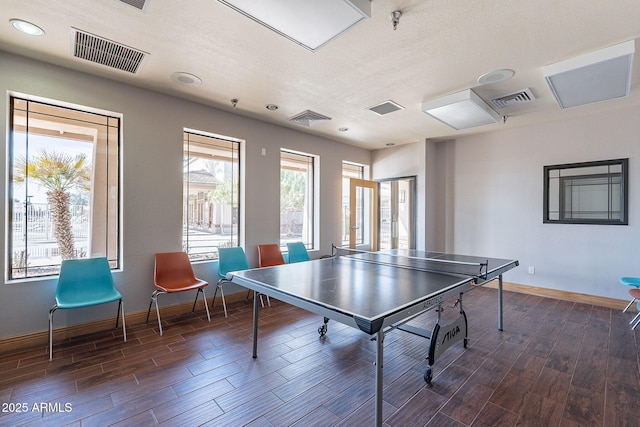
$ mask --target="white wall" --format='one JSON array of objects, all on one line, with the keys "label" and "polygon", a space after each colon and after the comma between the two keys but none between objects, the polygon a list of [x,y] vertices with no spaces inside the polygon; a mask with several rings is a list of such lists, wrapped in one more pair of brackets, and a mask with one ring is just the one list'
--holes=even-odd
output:
[{"label": "white wall", "polygon": [[[640,107],[616,110],[587,117],[461,138],[453,142],[455,155],[454,193],[454,247],[457,252],[486,254],[490,256],[518,258],[522,266],[505,276],[507,281],[613,298],[627,299],[627,290],[617,282],[620,276],[640,276],[640,187],[640,165],[637,161],[640,154]],[[543,166],[548,165],[612,159],[629,158],[629,226],[552,224],[543,224]],[[528,274],[528,266],[535,266],[535,275]]]},{"label": "white wall", "polygon": [[[115,112],[123,113],[123,243],[122,272],[113,273],[116,285],[123,294],[127,313],[146,311],[153,284],[153,253],[181,250],[182,198],[182,130],[186,127],[246,140],[245,187],[245,210],[246,232],[242,238],[251,265],[257,265],[257,244],[279,242],[279,148],[287,148],[320,155],[320,250],[311,254],[315,257],[330,252],[330,244],[340,240],[341,170],[343,160],[364,164],[370,164],[370,151],[357,148],[180,99],[43,63],[0,51],[0,91],[5,97],[0,107],[1,120],[0,129],[5,150],[8,138],[8,90]],[[55,279],[13,284],[0,283],[0,339],[46,330],[48,309],[54,304]],[[55,327],[115,316],[115,307],[106,306],[85,310],[59,310],[55,316]],[[214,285],[217,280],[215,262],[195,264],[196,275]],[[164,299],[172,303],[191,300],[194,296],[178,295]],[[0,203],[5,213],[6,186],[2,185]],[[5,269],[6,256],[3,244],[0,268]],[[0,161],[3,180],[6,181],[6,163]],[[3,214],[0,225],[5,239],[6,219]],[[228,294],[242,289],[229,287]],[[261,155],[262,148],[266,149],[266,156]]]},{"label": "white wall", "polygon": [[[505,274],[505,280],[516,283],[627,300],[627,289],[618,283],[619,277],[626,275],[640,277],[640,164],[637,160],[640,154],[640,107],[635,107],[576,119],[464,137],[452,141],[419,143],[376,152],[372,155],[374,175],[380,179],[397,167],[406,167],[405,173],[426,177],[426,184],[418,195],[418,200],[426,200],[425,215],[418,220],[418,235],[425,235],[425,249],[519,259],[520,267]],[[543,224],[543,166],[547,165],[612,159],[629,157],[629,226]],[[528,274],[528,266],[535,266],[535,275]],[[426,159],[418,164],[415,159]]]}]

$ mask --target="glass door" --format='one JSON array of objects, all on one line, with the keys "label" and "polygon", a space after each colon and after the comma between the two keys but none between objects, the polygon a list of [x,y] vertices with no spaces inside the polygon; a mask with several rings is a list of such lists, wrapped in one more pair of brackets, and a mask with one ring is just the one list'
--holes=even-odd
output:
[{"label": "glass door", "polygon": [[378,197],[379,185],[377,182],[351,178],[350,182],[349,242],[349,247],[372,251],[378,251]]},{"label": "glass door", "polygon": [[380,250],[395,249],[411,249],[415,248],[415,229],[414,225],[415,219],[414,209],[415,203],[415,177],[401,178],[380,181],[380,231],[379,235],[380,241]]}]

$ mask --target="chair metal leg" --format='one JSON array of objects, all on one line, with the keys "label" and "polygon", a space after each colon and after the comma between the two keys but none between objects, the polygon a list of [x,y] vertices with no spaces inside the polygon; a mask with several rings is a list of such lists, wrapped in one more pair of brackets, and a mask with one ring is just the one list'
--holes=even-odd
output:
[{"label": "chair metal leg", "polygon": [[52,361],[52,341],[53,315],[54,311],[58,308],[56,303],[49,311],[49,356],[50,354],[49,360]]},{"label": "chair metal leg", "polygon": [[215,298],[217,294],[218,289],[220,290],[222,299],[223,307],[225,315],[225,317],[228,317],[227,312],[223,289],[222,285],[224,281],[224,279],[222,279],[217,282],[212,302],[212,308],[215,301]]},{"label": "chair metal leg", "polygon": [[271,307],[270,300],[268,295],[260,294],[259,294],[261,306],[263,309],[265,306],[263,297],[266,297],[267,303],[269,307]]},{"label": "chair metal leg", "polygon": [[192,312],[194,312],[199,294],[202,293],[204,302],[204,304],[207,314],[209,322],[210,322],[210,316],[204,288],[199,288],[197,291],[196,298],[193,305],[192,310]]},{"label": "chair metal leg", "polygon": [[152,295],[152,300],[155,304],[156,311],[158,323],[159,331],[159,335],[162,336],[163,334],[163,328],[162,330],[160,315],[158,303],[158,295],[163,292],[156,290]]},{"label": "chair metal leg", "polygon": [[122,318],[123,338],[123,342],[127,342],[126,332],[125,317],[124,307],[122,299],[120,299],[119,302],[118,312],[121,313]]},{"label": "chair metal leg", "polygon": [[202,288],[198,288],[197,291],[196,295],[192,308],[192,313],[195,312],[195,308],[197,303],[198,297],[200,293],[202,290]]},{"label": "chair metal leg", "polygon": [[210,316],[210,314],[204,288],[201,288],[203,300],[209,323],[211,321]]},{"label": "chair metal leg", "polygon": [[629,309],[636,299],[634,297],[622,311],[622,313],[624,313]]},{"label": "chair metal leg", "polygon": [[201,292],[202,293],[204,304],[207,314],[208,319],[209,323],[211,321],[210,316],[210,314],[206,297],[205,293],[204,288],[199,288],[196,295],[196,299],[192,308],[192,312],[194,312],[197,301],[198,296]]},{"label": "chair metal leg", "polygon": [[[640,318],[639,318],[637,322],[632,326],[631,330],[635,330],[635,329],[640,323]],[[639,313],[639,316],[635,316],[638,317],[640,317],[640,315]]]},{"label": "chair metal leg", "polygon": [[220,288],[221,295],[225,317],[228,317],[226,305],[223,288],[221,283],[218,285]]},{"label": "chair metal leg", "polygon": [[148,324],[150,313],[151,307],[157,294],[158,290],[154,290],[151,296],[146,319],[145,324]]},{"label": "chair metal leg", "polygon": [[[264,304],[263,295],[261,294],[259,294],[260,301],[261,303],[261,307],[264,308]],[[248,300],[252,291],[250,290],[248,290],[246,300]],[[267,301],[270,307],[270,302],[267,295]]]},{"label": "chair metal leg", "polygon": [[218,284],[217,284],[215,289],[214,291],[214,295],[212,301],[212,309],[215,302],[215,299],[217,294],[218,288]]},{"label": "chair metal leg", "polygon": [[159,331],[160,336],[164,335],[163,334],[163,330],[162,329],[160,316],[158,302],[157,303],[158,295],[161,293],[165,293],[157,289],[155,290],[154,290],[151,296],[150,302],[146,319],[145,324],[148,324],[149,317],[152,304],[155,303],[156,312],[158,321]]}]

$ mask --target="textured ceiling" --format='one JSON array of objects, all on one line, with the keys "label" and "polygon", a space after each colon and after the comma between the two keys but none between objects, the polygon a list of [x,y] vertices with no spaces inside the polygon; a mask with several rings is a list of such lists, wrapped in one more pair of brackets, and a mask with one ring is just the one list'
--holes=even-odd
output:
[{"label": "textured ceiling", "polygon": [[[640,33],[640,0],[374,0],[371,4],[371,18],[313,53],[214,0],[151,0],[145,13],[116,0],[0,0],[0,49],[93,74],[166,93],[232,111],[231,99],[239,99],[234,112],[369,149],[430,139],[442,139],[475,132],[483,132],[590,114],[598,111],[640,104],[639,54],[635,55],[631,97],[561,111],[542,75],[543,66],[639,37]],[[508,116],[507,122],[457,132],[420,111],[421,102],[472,87],[485,100],[530,87],[536,101],[499,110],[498,114]],[[135,75],[71,57],[71,28],[80,29],[149,53],[140,74]],[[290,123],[287,119],[308,109],[333,118],[311,127]],[[483,73],[506,68],[515,70],[515,77],[505,82],[481,86],[476,81]],[[10,18],[24,19],[42,27],[46,33],[42,38],[20,34],[8,23]],[[203,79],[200,86],[176,85],[169,76],[176,71],[191,73]],[[380,117],[367,109],[389,99],[406,108]],[[397,30],[393,30],[388,15],[395,10],[403,11]],[[266,111],[265,104],[279,104],[278,111]],[[337,131],[341,127],[350,128],[346,133]]]}]

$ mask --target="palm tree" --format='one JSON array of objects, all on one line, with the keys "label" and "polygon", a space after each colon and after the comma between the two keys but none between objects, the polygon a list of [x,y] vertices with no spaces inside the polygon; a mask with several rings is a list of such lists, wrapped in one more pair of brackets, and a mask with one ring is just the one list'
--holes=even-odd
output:
[{"label": "palm tree", "polygon": [[90,168],[87,164],[85,154],[72,155],[55,151],[51,152],[43,149],[30,162],[23,156],[19,157],[15,167],[14,181],[23,183],[29,180],[35,181],[47,190],[47,197],[54,225],[54,233],[62,259],[70,259],[74,257],[75,250],[71,223],[70,196],[69,190],[73,188],[89,189],[90,179]]}]

